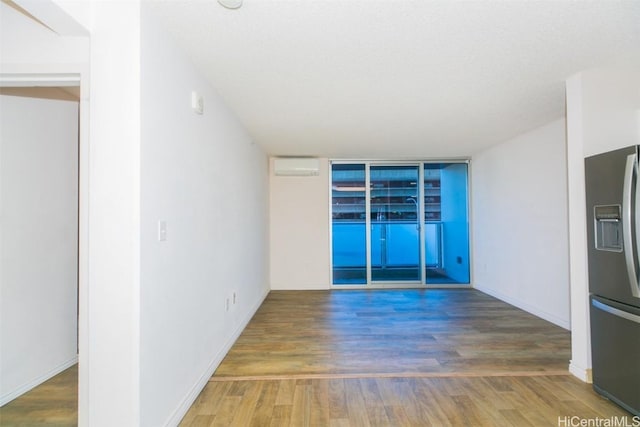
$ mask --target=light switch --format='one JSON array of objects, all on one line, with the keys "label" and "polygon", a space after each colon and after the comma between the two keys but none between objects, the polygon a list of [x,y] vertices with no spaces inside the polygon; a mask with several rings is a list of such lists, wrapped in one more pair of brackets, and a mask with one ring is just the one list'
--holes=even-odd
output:
[{"label": "light switch", "polygon": [[191,106],[194,112],[199,115],[203,114],[204,104],[204,100],[202,95],[195,91],[192,91],[191,96]]},{"label": "light switch", "polygon": [[167,239],[167,224],[165,220],[161,220],[159,221],[158,222],[158,241],[166,241]]}]

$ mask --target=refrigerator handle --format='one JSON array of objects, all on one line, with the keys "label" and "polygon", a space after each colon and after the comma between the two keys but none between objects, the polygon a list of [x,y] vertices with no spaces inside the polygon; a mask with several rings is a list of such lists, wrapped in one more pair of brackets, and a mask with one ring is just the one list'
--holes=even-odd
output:
[{"label": "refrigerator handle", "polygon": [[638,172],[636,153],[627,156],[623,189],[622,212],[622,220],[624,252],[631,291],[634,297],[640,297],[640,285],[636,271],[636,264],[634,256],[635,251],[632,233],[632,211],[633,181],[637,178]]},{"label": "refrigerator handle", "polygon": [[611,314],[639,324],[640,324],[640,316],[618,309],[608,305],[596,300],[592,300],[592,304],[594,307]]}]

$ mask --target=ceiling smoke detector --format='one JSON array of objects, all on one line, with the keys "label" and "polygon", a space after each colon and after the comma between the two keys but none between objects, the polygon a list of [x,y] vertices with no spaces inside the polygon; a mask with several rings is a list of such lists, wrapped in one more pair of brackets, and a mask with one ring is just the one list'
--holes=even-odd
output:
[{"label": "ceiling smoke detector", "polygon": [[241,7],[243,2],[243,0],[218,0],[218,3],[225,7],[225,8],[232,9],[237,9]]}]

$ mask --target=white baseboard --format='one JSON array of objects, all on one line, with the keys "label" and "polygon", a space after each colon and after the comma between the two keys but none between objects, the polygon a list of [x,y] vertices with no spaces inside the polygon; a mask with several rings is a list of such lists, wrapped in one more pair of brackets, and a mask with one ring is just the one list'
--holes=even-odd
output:
[{"label": "white baseboard", "polygon": [[569,371],[576,377],[584,382],[588,383],[592,383],[592,369],[584,368],[573,363],[571,360],[569,366]]},{"label": "white baseboard", "polygon": [[318,283],[310,284],[303,286],[298,285],[300,284],[295,284],[271,283],[270,287],[272,291],[273,290],[293,290],[297,291],[302,290],[329,290],[332,286],[329,284],[320,284]]},{"label": "white baseboard", "polygon": [[27,392],[46,381],[65,370],[74,365],[78,362],[78,357],[77,355],[55,367],[44,374],[6,393],[0,397],[0,406],[2,406]]},{"label": "white baseboard", "polygon": [[178,426],[181,421],[193,404],[198,396],[207,384],[209,380],[226,355],[234,344],[264,301],[270,291],[267,289],[260,299],[249,311],[240,322],[237,328],[214,357],[203,374],[201,376],[171,415],[164,425],[168,427],[171,426]]},{"label": "white baseboard", "polygon": [[570,320],[560,318],[543,310],[539,307],[531,305],[525,301],[501,293],[489,288],[486,288],[480,285],[474,285],[474,289],[476,289],[517,307],[534,315],[550,322],[567,330],[571,330],[570,324]]}]

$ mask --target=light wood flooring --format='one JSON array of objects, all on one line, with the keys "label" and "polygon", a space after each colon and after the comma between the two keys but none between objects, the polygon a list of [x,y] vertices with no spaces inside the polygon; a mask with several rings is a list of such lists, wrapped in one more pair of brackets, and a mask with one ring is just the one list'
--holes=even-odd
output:
[{"label": "light wood flooring", "polygon": [[457,290],[413,290],[275,291],[270,294],[223,361],[182,422],[184,427],[217,426],[557,426],[585,419],[624,417],[632,423],[630,414],[593,392],[591,385],[583,383],[569,374],[570,332],[478,291],[461,288]]},{"label": "light wood flooring", "polygon": [[575,421],[616,417],[629,421],[621,425],[633,426],[631,415],[595,394],[590,386],[568,375],[551,376],[542,374],[536,376],[470,377],[379,378],[251,380],[230,382],[218,381],[209,382],[184,419],[181,426],[277,426],[462,426],[466,427],[481,426],[495,427],[504,426],[570,426],[569,422],[560,425],[558,420],[580,417]]},{"label": "light wood flooring", "polygon": [[215,377],[236,377],[300,374],[346,374],[431,373],[549,371],[567,371],[570,356],[570,332],[485,294],[471,289],[437,290],[417,290],[357,290],[288,292],[284,291],[271,292],[215,373]]},{"label": "light wood flooring", "polygon": [[59,427],[77,426],[77,384],[78,380],[77,365],[73,366],[0,408],[0,426],[5,427],[48,427],[52,426]]},{"label": "light wood flooring", "polygon": [[[593,392],[591,387],[570,375],[567,370],[570,357],[570,333],[565,330],[475,290],[407,290],[273,291],[267,298],[182,421],[181,426],[545,426],[570,425],[568,420],[613,419],[632,421],[630,414]],[[70,426],[76,424],[77,369],[72,368],[0,409],[0,426]]]}]

